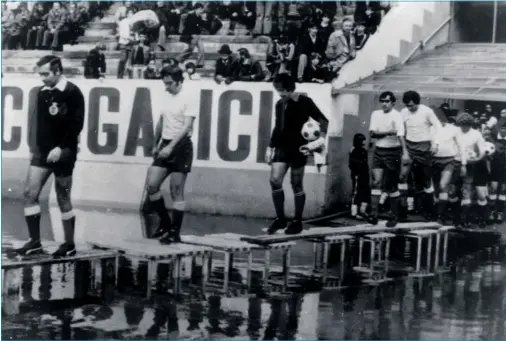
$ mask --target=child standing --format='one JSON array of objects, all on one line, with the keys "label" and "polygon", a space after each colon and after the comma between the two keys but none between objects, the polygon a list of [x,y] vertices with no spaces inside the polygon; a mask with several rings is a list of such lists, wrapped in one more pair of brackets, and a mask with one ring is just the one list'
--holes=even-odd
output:
[{"label": "child standing", "polygon": [[355,217],[358,215],[364,217],[367,215],[367,207],[370,202],[370,178],[368,162],[368,154],[367,149],[363,146],[366,139],[365,135],[359,133],[354,135],[353,142],[353,147],[349,155],[349,168],[351,173],[353,193],[351,211],[351,216]]}]

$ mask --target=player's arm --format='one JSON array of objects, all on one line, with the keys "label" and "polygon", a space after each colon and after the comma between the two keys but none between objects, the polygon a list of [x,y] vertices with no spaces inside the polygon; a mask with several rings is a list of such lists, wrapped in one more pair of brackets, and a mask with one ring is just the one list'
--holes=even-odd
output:
[{"label": "player's arm", "polygon": [[465,167],[467,164],[467,160],[466,156],[465,149],[460,139],[459,140],[457,133],[456,135],[455,133],[453,138],[456,144],[458,150],[459,156],[460,154],[461,165]]},{"label": "player's arm", "polygon": [[309,109],[308,107],[309,116],[319,123],[321,134],[324,139],[326,135],[327,134],[329,121],[327,118],[321,111],[311,98],[307,97],[309,101]]},{"label": "player's arm", "polygon": [[79,88],[75,87],[71,95],[72,101],[72,106],[69,111],[69,113],[71,116],[68,122],[68,126],[59,146],[62,149],[67,148],[73,144],[75,140],[80,134],[82,130],[84,125],[85,107],[85,102],[83,94]]},{"label": "player's arm", "polygon": [[403,159],[409,158],[409,156],[405,139],[405,125],[401,115],[397,114],[394,124],[396,132],[395,134],[397,137],[401,145],[403,155]]},{"label": "player's arm", "polygon": [[270,149],[275,148],[277,145],[281,135],[281,117],[280,102],[278,102],[275,107],[275,121],[274,128],[271,135],[269,146]]},{"label": "player's arm", "polygon": [[162,135],[163,119],[163,115],[160,115],[160,116],[156,125],[155,130],[154,143],[155,141],[153,148],[153,153],[158,151],[158,149],[162,139]]}]

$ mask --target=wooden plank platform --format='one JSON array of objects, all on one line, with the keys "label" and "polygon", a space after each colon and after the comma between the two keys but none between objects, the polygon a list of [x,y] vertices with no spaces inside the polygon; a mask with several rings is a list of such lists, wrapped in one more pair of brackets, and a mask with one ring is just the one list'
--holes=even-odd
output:
[{"label": "wooden plank platform", "polygon": [[183,243],[188,244],[210,247],[217,251],[230,252],[247,252],[253,250],[263,250],[267,247],[271,249],[278,248],[287,248],[296,244],[293,242],[287,242],[277,243],[273,245],[267,245],[263,246],[258,244],[243,241],[240,239],[248,236],[246,235],[231,233],[221,233],[219,234],[211,234],[203,236],[195,236],[189,235],[181,236]]},{"label": "wooden plank platform", "polygon": [[304,231],[296,235],[289,235],[279,234],[271,235],[249,236],[242,237],[241,240],[250,243],[261,245],[268,245],[290,241],[302,240],[312,238],[321,238],[328,236],[346,234],[352,235],[357,234],[365,234],[383,232],[395,233],[402,231],[422,229],[437,229],[441,227],[441,225],[435,222],[418,222],[400,223],[396,226],[392,228],[388,228],[383,221],[377,225],[365,224],[350,226],[336,228],[332,227],[328,227],[312,228]]},{"label": "wooden plank platform", "polygon": [[174,259],[183,256],[200,256],[213,250],[209,247],[179,243],[168,245],[162,245],[158,240],[152,239],[126,239],[128,240],[94,241],[89,243],[100,248],[114,249],[125,255],[143,259],[157,261]]},{"label": "wooden plank platform", "polygon": [[[95,260],[115,258],[118,254],[114,251],[95,250],[84,244],[76,244],[76,255],[68,257],[53,258],[51,254],[58,248],[61,243],[50,241],[43,241],[42,244],[44,250],[43,254],[24,257],[14,256],[13,250],[7,250],[7,253],[2,253],[2,270],[7,270],[25,267],[27,266],[48,265],[90,260]],[[20,247],[25,242],[19,241],[13,241],[11,245],[15,248]]]}]

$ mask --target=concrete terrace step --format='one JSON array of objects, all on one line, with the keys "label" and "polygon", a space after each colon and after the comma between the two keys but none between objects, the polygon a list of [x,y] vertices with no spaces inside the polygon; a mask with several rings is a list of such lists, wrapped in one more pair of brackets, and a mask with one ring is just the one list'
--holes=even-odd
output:
[{"label": "concrete terrace step", "polygon": [[112,29],[88,29],[86,30],[85,31],[85,36],[88,37],[97,37],[102,39],[102,38],[110,36],[114,36],[114,30]]},{"label": "concrete terrace step", "polygon": [[[271,41],[270,37],[264,36],[260,36],[256,37],[241,35],[202,35],[201,40],[205,43],[230,44],[269,44]],[[104,37],[90,36],[83,36],[79,38],[79,42],[88,43],[93,43],[109,41],[116,41],[116,38],[113,36]],[[180,35],[168,35],[167,39],[167,43],[179,42],[181,37]]]}]

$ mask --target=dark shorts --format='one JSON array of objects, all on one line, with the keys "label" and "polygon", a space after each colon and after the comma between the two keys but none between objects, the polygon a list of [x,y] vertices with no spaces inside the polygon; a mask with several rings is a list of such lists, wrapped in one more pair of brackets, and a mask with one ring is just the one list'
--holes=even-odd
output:
[{"label": "dark shorts", "polygon": [[411,159],[413,163],[417,163],[421,165],[431,167],[432,163],[431,143],[427,141],[420,142],[416,142],[406,141],[407,150]]},{"label": "dark shorts", "polygon": [[460,175],[460,171],[461,163],[457,162],[455,166],[454,177],[459,179],[455,181],[456,184],[461,185],[464,183],[479,187],[483,187],[487,186],[490,178],[490,175],[486,161],[484,160],[475,163],[471,163],[466,166],[466,177],[462,178]]},{"label": "dark shorts", "polygon": [[[433,174],[440,174],[443,172],[454,172],[456,163],[454,157],[433,157],[432,160],[432,164]],[[460,173],[460,169],[458,169],[459,171]]]},{"label": "dark shorts", "polygon": [[[191,171],[193,159],[193,143],[189,137],[185,137],[177,144],[171,154],[168,158],[161,158],[157,156],[159,155],[154,155],[154,160],[152,166],[164,168],[171,172],[184,173],[190,173]],[[168,145],[172,140],[163,140],[161,145],[160,150]]]},{"label": "dark shorts", "polygon": [[506,183],[506,155],[494,155],[490,162],[490,180],[494,182],[505,183]]},{"label": "dark shorts", "polygon": [[303,155],[298,149],[293,150],[280,148],[274,148],[274,154],[272,158],[272,162],[279,162],[288,164],[291,168],[297,168],[304,167],[307,162],[307,156]]},{"label": "dark shorts", "polygon": [[48,169],[57,177],[65,177],[72,176],[75,165],[77,158],[77,153],[69,149],[63,149],[61,156],[59,161],[55,163],[48,163],[47,159],[49,152],[35,152],[33,153],[30,161],[30,165],[36,167]]},{"label": "dark shorts", "polygon": [[400,171],[402,152],[402,147],[394,148],[386,148],[376,147],[373,154],[372,169],[386,169],[392,171]]}]

